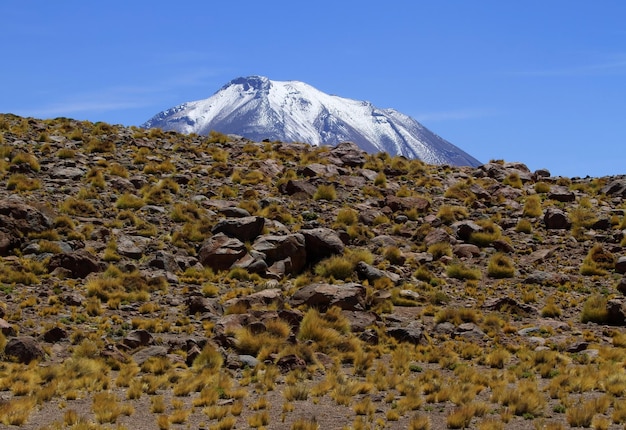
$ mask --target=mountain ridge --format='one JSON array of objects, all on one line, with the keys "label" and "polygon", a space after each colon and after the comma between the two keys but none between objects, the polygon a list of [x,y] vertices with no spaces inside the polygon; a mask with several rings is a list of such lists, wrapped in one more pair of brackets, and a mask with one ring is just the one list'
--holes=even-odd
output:
[{"label": "mountain ridge", "polygon": [[159,128],[203,135],[215,130],[223,133],[240,135],[253,140],[272,140],[305,142],[314,145],[335,145],[344,141],[352,141],[368,152],[386,152],[424,161],[431,164],[444,164],[478,166],[481,162],[431,131],[409,116],[390,108],[380,109],[369,102],[350,99],[324,93],[303,82],[295,81],[274,81],[260,75],[233,79],[208,98],[184,103],[159,113],[143,124],[144,128]]}]

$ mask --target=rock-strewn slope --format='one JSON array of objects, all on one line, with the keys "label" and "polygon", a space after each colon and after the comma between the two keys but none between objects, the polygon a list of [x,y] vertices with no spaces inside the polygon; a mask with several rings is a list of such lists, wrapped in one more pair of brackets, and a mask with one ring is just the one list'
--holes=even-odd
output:
[{"label": "rock-strewn slope", "polygon": [[207,137],[59,119],[48,121],[0,115],[0,352],[0,422],[31,428],[105,428],[117,423],[130,428],[317,428],[462,428],[528,428],[530,419],[540,426],[626,424],[626,334],[625,177],[589,178],[554,178],[546,170],[531,172],[521,163],[492,162],[474,169],[433,166],[383,154],[370,155],[345,142],[334,148],[244,140],[214,133]]}]

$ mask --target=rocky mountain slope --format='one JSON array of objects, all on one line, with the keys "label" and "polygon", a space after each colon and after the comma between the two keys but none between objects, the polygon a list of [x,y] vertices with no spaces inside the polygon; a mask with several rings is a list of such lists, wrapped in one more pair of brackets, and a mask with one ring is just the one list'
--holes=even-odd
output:
[{"label": "rocky mountain slope", "polygon": [[463,151],[432,132],[412,118],[393,109],[380,109],[367,102],[348,99],[324,93],[303,82],[293,81],[272,81],[265,77],[252,76],[235,79],[227,84],[208,99],[185,103],[160,113],[145,123],[142,127],[149,128],[156,127],[167,130],[206,135],[212,130],[244,136],[250,139],[259,141],[267,139],[288,142],[304,142],[314,145],[334,145],[347,141],[354,142],[369,153],[383,152],[414,158],[433,164],[444,164],[478,166],[480,162]]},{"label": "rocky mountain slope", "polygon": [[512,429],[577,427],[622,428],[626,423],[626,314],[624,296],[626,289],[626,177],[580,178],[552,177],[547,170],[531,172],[523,164],[494,161],[476,168],[437,166],[384,153],[368,154],[351,144],[328,147],[253,141],[215,133],[207,137],[62,119],[44,120],[1,115],[0,130],[0,424],[30,429],[339,428],[437,429],[442,428]]}]

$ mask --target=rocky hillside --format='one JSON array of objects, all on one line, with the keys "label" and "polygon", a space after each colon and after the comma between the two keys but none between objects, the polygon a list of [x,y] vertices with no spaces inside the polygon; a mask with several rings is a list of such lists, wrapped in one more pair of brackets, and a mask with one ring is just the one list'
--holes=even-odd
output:
[{"label": "rocky hillside", "polygon": [[547,170],[532,172],[523,164],[494,161],[476,168],[441,167],[382,153],[367,154],[348,142],[333,148],[271,142],[255,142],[214,133],[207,137],[62,119],[41,120],[0,115],[0,423],[29,429],[172,428],[377,429],[478,428],[623,428],[626,423],[626,277],[626,177],[584,178],[552,177]]}]

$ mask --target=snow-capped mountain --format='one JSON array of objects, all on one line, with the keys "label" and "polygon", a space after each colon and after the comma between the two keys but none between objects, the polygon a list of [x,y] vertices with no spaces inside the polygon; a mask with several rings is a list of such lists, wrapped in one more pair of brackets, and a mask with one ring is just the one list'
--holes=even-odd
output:
[{"label": "snow-capped mountain", "polygon": [[228,134],[237,134],[253,140],[267,139],[288,142],[303,142],[315,145],[335,145],[340,142],[351,141],[370,153],[382,151],[397,155],[420,159],[431,164],[444,164],[478,166],[480,162],[460,149],[429,130],[412,118],[393,109],[380,109],[368,102],[354,100],[326,94],[305,83],[296,81],[272,81],[265,77],[252,76],[238,78],[228,83],[208,99],[184,103],[158,114],[144,124],[145,128],[157,127],[167,130],[205,135],[214,130]]}]

